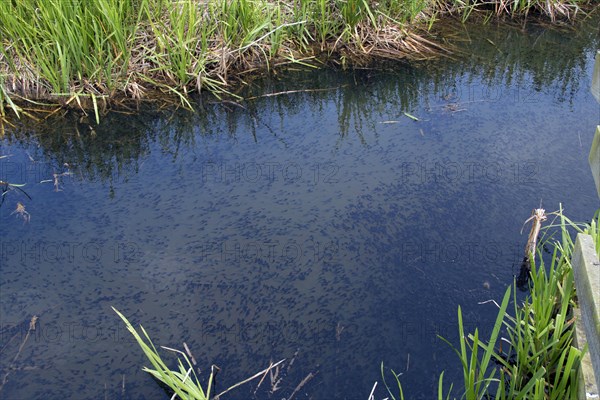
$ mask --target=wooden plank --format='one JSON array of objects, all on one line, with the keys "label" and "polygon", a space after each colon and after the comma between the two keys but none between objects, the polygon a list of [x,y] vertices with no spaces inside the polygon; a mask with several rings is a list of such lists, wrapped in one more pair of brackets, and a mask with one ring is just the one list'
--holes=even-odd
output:
[{"label": "wooden plank", "polygon": [[577,293],[579,307],[581,311],[582,320],[588,345],[592,368],[596,383],[596,393],[591,394],[598,396],[597,392],[600,387],[600,262],[597,255],[592,237],[585,234],[578,234],[572,258],[572,263]]},{"label": "wooden plank", "polygon": [[597,126],[596,133],[595,133],[591,148],[589,155],[589,162],[590,166],[597,190],[598,195],[600,198],[600,126]]},{"label": "wooden plank", "polygon": [[598,50],[596,56],[594,70],[592,79],[591,92],[598,102],[600,102],[600,50]]}]

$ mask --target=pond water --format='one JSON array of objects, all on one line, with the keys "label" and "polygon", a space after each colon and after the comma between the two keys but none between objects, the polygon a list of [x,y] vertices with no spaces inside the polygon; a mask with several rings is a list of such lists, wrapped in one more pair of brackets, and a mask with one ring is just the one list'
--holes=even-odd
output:
[{"label": "pond water", "polygon": [[[147,110],[108,114],[99,125],[69,115],[35,127],[25,122],[13,128],[5,126],[0,157],[0,180],[21,184],[31,200],[18,190],[7,191],[1,208],[0,330],[2,398],[158,399],[168,397],[140,367],[149,363],[111,307],[119,309],[135,324],[142,323],[157,344],[181,349],[186,341],[205,379],[212,363],[219,367],[217,392],[267,367],[270,360],[288,359],[276,377],[249,383],[226,398],[367,399],[374,382],[381,381],[380,362],[400,373],[408,399],[435,399],[438,375],[446,369],[446,382],[455,381],[459,398],[461,373],[453,351],[437,335],[456,343],[456,314],[460,304],[467,327],[490,331],[497,308],[484,300],[499,300],[517,272],[527,236],[519,232],[534,207],[557,210],[561,202],[572,220],[588,220],[599,205],[587,157],[600,110],[589,90],[597,41],[598,18],[576,30],[550,31],[540,27],[473,27],[454,37],[462,52],[452,59],[358,70],[291,71],[248,83],[241,104],[203,99],[198,112]],[[31,216],[28,223],[15,210],[19,201]],[[32,315],[39,316],[36,330],[27,335]]]}]

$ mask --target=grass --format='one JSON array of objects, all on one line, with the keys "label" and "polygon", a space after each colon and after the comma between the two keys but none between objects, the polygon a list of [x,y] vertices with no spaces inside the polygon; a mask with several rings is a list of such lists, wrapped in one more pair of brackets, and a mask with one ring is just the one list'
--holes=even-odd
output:
[{"label": "grass", "polygon": [[136,330],[123,314],[112,308],[125,323],[128,330],[134,337],[153,367],[153,368],[143,367],[144,371],[150,373],[153,377],[167,386],[181,399],[209,400],[212,386],[214,380],[214,376],[212,370],[208,380],[206,390],[204,390],[195,372],[195,368],[185,352],[176,351],[183,357],[185,363],[178,357],[178,370],[171,370],[165,363],[154,345],[145,329],[140,325],[143,336],[139,334]]},{"label": "grass", "polygon": [[589,225],[585,226],[582,232],[591,236],[595,245],[598,256],[600,257],[600,209],[595,214],[592,220]]},{"label": "grass", "polygon": [[[594,215],[590,223],[584,224],[578,224],[563,216],[564,222],[574,229],[577,233],[581,233],[590,235],[595,245],[598,256],[600,257],[600,209],[598,209]],[[563,246],[571,248],[575,245],[571,237],[570,236],[565,239]]]},{"label": "grass", "polygon": [[[231,386],[225,390],[215,395],[211,395],[214,389],[216,374],[220,369],[213,365],[206,386],[201,383],[196,373],[197,366],[196,361],[186,344],[184,343],[185,352],[164,346],[160,348],[178,354],[177,363],[177,369],[171,369],[164,360],[145,329],[140,325],[141,335],[123,314],[113,307],[113,311],[118,315],[125,324],[128,330],[133,336],[151,364],[153,368],[146,367],[142,370],[153,376],[153,378],[170,390],[169,396],[173,399],[178,398],[184,400],[202,400],[219,399],[224,395],[254,380],[261,378],[256,388],[255,393],[268,375],[271,381],[271,393],[279,390],[278,386],[281,382],[280,372],[284,367],[288,372],[296,356],[285,365],[285,359],[276,362],[271,362],[267,368],[246,379]],[[289,398],[291,398],[309,381],[315,376],[311,372],[296,387]]]},{"label": "grass", "polygon": [[[559,227],[560,239],[552,242],[553,234],[540,244],[538,249],[550,244],[553,249],[550,266],[546,267],[540,253],[540,261],[537,267],[532,259],[530,295],[520,305],[514,285],[507,289],[501,303],[489,340],[482,340],[477,329],[472,333],[466,333],[460,305],[458,311],[459,348],[444,339],[456,353],[463,371],[463,385],[458,397],[452,395],[453,383],[446,392],[442,372],[438,381],[438,400],[462,399],[469,400],[493,399],[498,400],[574,400],[578,399],[579,365],[584,352],[573,346],[575,321],[572,310],[575,303],[575,291],[573,273],[570,262],[574,244],[568,230],[571,227],[591,235],[597,244],[599,236],[600,209],[591,223],[583,226],[575,224],[562,214],[562,207],[557,214],[558,224],[545,227],[547,233],[551,227]],[[177,370],[172,370],[165,364],[144,328],[140,326],[143,336],[139,334],[127,319],[115,309],[144,352],[154,368],[143,369],[166,385],[181,399],[209,400],[214,374],[209,375],[207,389],[203,390],[187,353],[163,347],[180,354],[186,363],[178,359]],[[401,400],[405,398],[399,376],[392,370],[395,388],[390,387],[386,379],[386,373],[382,362],[381,371],[383,382],[391,399]],[[249,379],[228,389],[224,393],[252,379],[266,374],[273,365]],[[513,316],[508,312],[511,299]],[[369,398],[374,398],[375,384]],[[500,337],[503,331],[508,337]]]},{"label": "grass", "polygon": [[99,103],[146,98],[157,89],[174,96],[189,107],[188,95],[192,91],[206,90],[220,96],[231,93],[230,81],[241,73],[296,62],[334,57],[341,61],[362,62],[375,59],[425,58],[445,53],[445,49],[435,43],[428,31],[442,15],[456,15],[466,19],[475,14],[507,16],[518,18],[542,14],[554,21],[573,18],[584,4],[592,4],[598,0],[513,0],[474,1],[470,0],[386,0],[378,2],[363,0],[270,1],[266,0],[46,0],[0,1],[0,115],[5,116],[9,109],[19,116],[19,103],[42,100],[98,111]]},{"label": "grass", "polygon": [[[501,400],[524,399],[557,400],[577,399],[579,364],[583,355],[582,351],[573,346],[575,319],[572,311],[575,304],[575,291],[573,273],[570,262],[574,244],[568,230],[573,226],[576,230],[590,233],[598,244],[598,226],[600,210],[596,214],[591,224],[582,227],[575,224],[563,215],[561,210],[557,213],[559,222],[546,228],[559,227],[560,240],[554,240],[550,245],[553,249],[550,267],[546,267],[540,253],[540,262],[537,267],[532,259],[530,295],[521,305],[518,300],[516,289],[509,287],[504,296],[490,337],[487,342],[482,341],[477,330],[472,334],[465,334],[460,306],[458,310],[459,348],[452,346],[460,361],[463,372],[463,385],[458,397],[451,397],[453,386],[445,393],[442,373],[439,378],[438,399],[459,398],[469,400],[490,399]],[[392,399],[405,399],[400,382],[396,377],[396,387],[393,391],[385,381],[385,372],[382,365],[382,375],[388,392]],[[548,245],[553,236],[551,235],[538,248]],[[499,339],[502,326],[508,337]],[[513,305],[511,314],[507,313],[511,296]]]}]

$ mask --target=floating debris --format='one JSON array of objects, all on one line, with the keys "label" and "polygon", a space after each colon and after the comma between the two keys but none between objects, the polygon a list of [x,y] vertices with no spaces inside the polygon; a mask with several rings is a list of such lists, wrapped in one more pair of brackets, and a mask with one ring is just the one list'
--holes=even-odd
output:
[{"label": "floating debris", "polygon": [[544,209],[533,209],[532,216],[525,221],[524,225],[531,221],[533,221],[525,249],[525,255],[521,263],[520,272],[517,282],[518,287],[525,290],[529,281],[529,277],[531,262],[531,260],[535,258],[535,254],[537,245],[537,240],[541,227],[542,222],[547,219]]},{"label": "floating debris", "polygon": [[22,203],[18,202],[17,205],[16,209],[10,215],[17,214],[17,217],[19,217],[23,218],[24,222],[25,223],[26,223],[30,222],[30,218],[31,218],[30,214],[26,211],[25,207]]},{"label": "floating debris", "polygon": [[404,115],[411,119],[415,121],[419,121],[421,120],[417,117],[406,112],[404,112]]}]

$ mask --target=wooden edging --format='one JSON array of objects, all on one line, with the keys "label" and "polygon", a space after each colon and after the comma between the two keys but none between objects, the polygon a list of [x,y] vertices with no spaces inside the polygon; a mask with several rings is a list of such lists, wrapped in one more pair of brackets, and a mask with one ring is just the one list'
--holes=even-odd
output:
[{"label": "wooden edging", "polygon": [[592,172],[593,177],[595,182],[598,195],[600,198],[600,124],[596,129],[591,148],[589,155],[589,162]]},{"label": "wooden edging", "polygon": [[577,327],[577,346],[582,349],[587,342],[588,346],[588,353],[582,362],[583,387],[585,391],[585,399],[598,399],[600,395],[599,389],[600,385],[600,262],[596,252],[594,242],[591,236],[586,234],[578,234],[572,258],[572,263],[581,318],[577,318],[582,322]]}]

